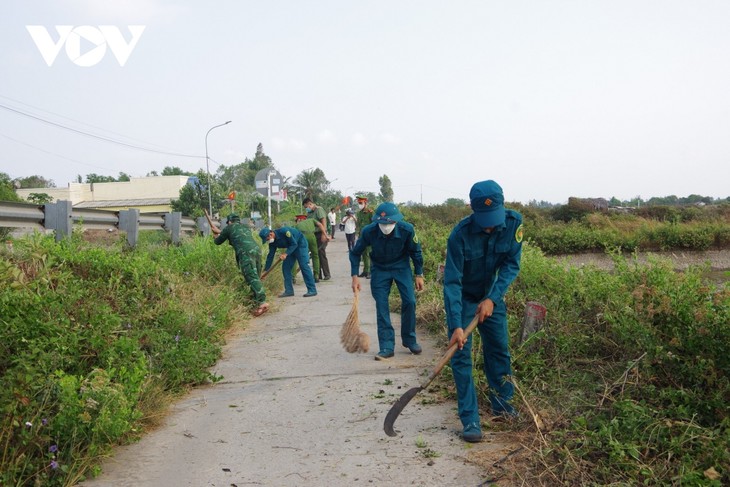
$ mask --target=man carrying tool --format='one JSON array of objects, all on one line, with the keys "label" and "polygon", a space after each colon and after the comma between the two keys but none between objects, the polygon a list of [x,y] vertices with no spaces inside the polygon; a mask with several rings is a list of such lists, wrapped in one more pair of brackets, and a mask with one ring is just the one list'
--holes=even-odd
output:
[{"label": "man carrying tool", "polygon": [[401,296],[401,343],[414,354],[421,354],[422,348],[417,342],[415,329],[416,321],[415,309],[416,305],[413,277],[410,262],[413,262],[415,273],[415,290],[422,291],[424,286],[423,273],[423,258],[420,243],[411,224],[403,221],[403,216],[392,202],[387,202],[378,206],[372,223],[363,228],[360,236],[349,255],[351,265],[352,287],[354,294],[361,289],[358,273],[361,257],[369,246],[371,250],[371,292],[376,304],[379,350],[375,357],[376,360],[385,360],[394,356],[395,334],[391,323],[388,298],[394,281]]},{"label": "man carrying tool", "polygon": [[312,249],[312,253],[316,251],[319,253],[320,267],[321,272],[317,277],[324,280],[329,280],[331,276],[329,265],[326,253],[326,248],[329,240],[329,236],[326,230],[327,223],[325,210],[314,203],[312,199],[307,197],[302,202],[306,212],[308,219],[314,219],[320,222],[325,230],[322,232],[319,226],[315,231],[318,243],[317,249]]},{"label": "man carrying tool", "polygon": [[259,235],[265,243],[269,243],[269,251],[264,269],[266,273],[271,267],[277,248],[287,249],[278,257],[283,261],[282,268],[285,289],[283,293],[279,295],[280,298],[294,296],[292,273],[292,269],[295,261],[299,263],[307,290],[303,297],[317,296],[317,292],[313,274],[309,264],[309,250],[306,238],[299,230],[291,227],[282,227],[276,230],[265,227],[260,230]]},{"label": "man carrying tool", "polygon": [[476,392],[472,377],[471,336],[464,337],[464,330],[473,317],[478,316],[478,329],[481,337],[484,371],[488,381],[492,415],[496,419],[511,418],[517,414],[511,403],[514,388],[511,382],[511,359],[509,351],[506,307],[503,298],[508,288],[519,272],[523,237],[521,215],[513,210],[505,210],[502,188],[493,180],[474,183],[469,194],[473,213],[455,226],[448,239],[444,279],[444,300],[450,345],[457,344],[458,349],[450,360],[458,396],[458,411],[463,427],[463,439],[468,442],[479,442],[482,438]]},{"label": "man carrying tool", "polygon": [[253,316],[259,316],[268,311],[269,305],[266,301],[266,294],[262,283],[259,277],[261,265],[261,248],[256,242],[249,227],[241,223],[240,218],[237,214],[230,214],[227,219],[227,225],[222,231],[213,225],[206,211],[212,234],[216,235],[214,242],[217,246],[228,241],[235,251],[236,261],[240,270],[251,290],[257,307],[253,312]]},{"label": "man carrying tool", "polygon": [[[356,197],[359,210],[356,215],[357,228],[361,230],[371,223],[373,218],[373,210],[368,207],[368,198],[364,196],[358,196]],[[358,275],[361,277],[370,278],[370,253],[368,249],[362,253],[363,271]]]}]

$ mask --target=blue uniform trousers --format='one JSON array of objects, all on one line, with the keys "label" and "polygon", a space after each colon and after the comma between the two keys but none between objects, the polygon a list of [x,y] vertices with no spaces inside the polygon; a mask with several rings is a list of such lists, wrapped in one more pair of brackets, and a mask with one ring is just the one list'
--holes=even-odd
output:
[{"label": "blue uniform trousers", "polygon": [[393,282],[395,282],[401,297],[401,341],[403,345],[408,347],[417,344],[415,328],[416,322],[416,317],[415,313],[416,303],[412,271],[410,267],[393,270],[380,268],[377,264],[373,263],[371,269],[370,287],[372,295],[376,303],[376,309],[379,345],[379,352],[389,353],[394,351],[395,341],[395,333],[390,318],[390,312],[388,299]]},{"label": "blue uniform trousers", "polygon": [[[484,371],[488,381],[489,389],[489,396],[493,415],[508,414],[513,414],[514,410],[510,402],[513,396],[514,388],[512,383],[506,380],[505,376],[511,376],[511,359],[508,347],[508,335],[506,309],[505,303],[501,299],[494,307],[493,315],[477,326],[481,337],[484,366]],[[479,424],[479,415],[476,392],[472,375],[472,335],[470,335],[462,350],[457,350],[451,360],[451,364],[457,390],[459,416],[464,426],[473,423]],[[478,304],[463,299],[462,328],[466,328],[475,315]],[[453,332],[449,332],[450,339]]]},{"label": "blue uniform trousers", "polygon": [[298,262],[308,292],[313,293],[317,293],[313,274],[309,264],[309,248],[306,240],[303,235],[298,242],[295,250],[292,254],[288,254],[282,265],[282,269],[284,281],[284,289],[286,294],[294,294],[293,286],[292,269],[295,262]]}]

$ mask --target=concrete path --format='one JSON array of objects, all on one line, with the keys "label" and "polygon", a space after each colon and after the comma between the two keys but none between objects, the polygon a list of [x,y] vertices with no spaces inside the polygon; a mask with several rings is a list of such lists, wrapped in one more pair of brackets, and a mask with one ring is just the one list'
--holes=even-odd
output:
[{"label": "concrete path", "polygon": [[[371,351],[366,354],[347,354],[339,344],[339,331],[353,303],[344,233],[339,233],[327,248],[333,280],[318,283],[318,297],[302,298],[305,289],[299,278],[295,297],[271,300],[274,310],[252,321],[230,341],[214,372],[225,377],[219,384],[197,388],[173,406],[165,424],[135,444],[116,449],[114,456],[102,465],[103,472],[98,478],[82,483],[83,487],[119,486],[330,486],[353,485],[479,486],[487,474],[467,459],[473,453],[505,447],[489,440],[473,446],[460,440],[460,426],[453,401],[439,404],[425,391],[416,396],[396,421],[397,438],[384,435],[383,424],[386,413],[401,394],[420,383],[443,353],[420,329],[417,333],[425,351],[418,357],[398,346],[395,357],[387,362],[374,361],[377,345],[374,303],[369,291],[369,281],[362,278],[363,290],[360,297],[360,325],[371,337]],[[392,316],[398,336],[399,316]]]}]

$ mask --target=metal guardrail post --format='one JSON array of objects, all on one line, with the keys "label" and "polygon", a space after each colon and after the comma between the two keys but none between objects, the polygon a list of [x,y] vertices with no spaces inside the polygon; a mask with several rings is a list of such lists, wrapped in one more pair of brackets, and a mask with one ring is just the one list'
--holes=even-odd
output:
[{"label": "metal guardrail post", "polygon": [[166,230],[170,232],[171,236],[172,243],[175,245],[179,245],[180,241],[182,221],[182,212],[172,212],[164,215],[164,225]]},{"label": "metal guardrail post", "polygon": [[119,216],[119,229],[126,232],[127,236],[127,242],[131,247],[135,247],[138,241],[139,229],[139,215],[140,213],[138,209],[129,209],[127,210],[122,210],[118,212]]},{"label": "metal guardrail post", "polygon": [[197,227],[202,234],[206,237],[210,235],[211,231],[210,227],[205,217],[198,217],[196,221],[197,225]]},{"label": "metal guardrail post", "polygon": [[55,230],[55,241],[61,241],[64,237],[71,238],[73,226],[72,211],[72,202],[63,200],[53,203],[48,203],[44,205],[44,228]]}]

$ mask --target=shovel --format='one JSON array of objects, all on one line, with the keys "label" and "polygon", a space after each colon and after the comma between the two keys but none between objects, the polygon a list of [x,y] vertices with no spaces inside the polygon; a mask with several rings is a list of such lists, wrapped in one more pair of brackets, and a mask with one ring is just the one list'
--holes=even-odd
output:
[{"label": "shovel", "polygon": [[[384,430],[387,435],[392,437],[397,435],[394,429],[394,423],[399,415],[405,407],[417,393],[427,388],[430,384],[452,357],[458,348],[458,344],[455,343],[449,348],[439,361],[436,366],[427,378],[422,382],[420,386],[412,388],[405,393],[396,401],[387,414],[384,423]],[[475,316],[464,331],[465,338],[471,334],[478,324],[478,316]]]}]

